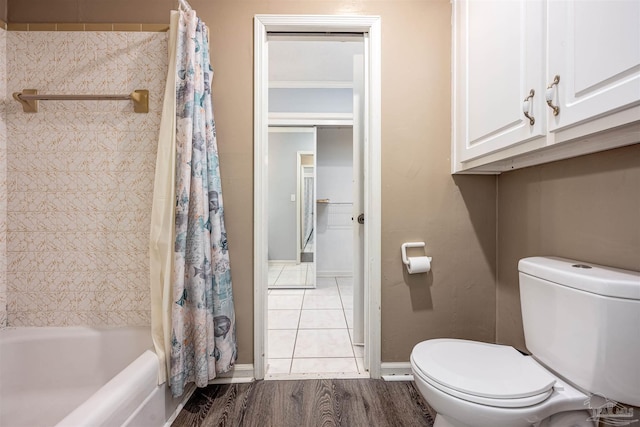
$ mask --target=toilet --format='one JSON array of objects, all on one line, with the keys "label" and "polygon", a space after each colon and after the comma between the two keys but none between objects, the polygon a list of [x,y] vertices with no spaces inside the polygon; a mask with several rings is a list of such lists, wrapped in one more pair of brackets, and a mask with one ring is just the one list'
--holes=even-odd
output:
[{"label": "toilet", "polygon": [[552,257],[532,257],[520,260],[518,267],[523,323],[526,346],[532,355],[526,355],[512,347],[458,339],[432,339],[417,344],[411,354],[411,366],[416,386],[425,399],[437,412],[434,427],[594,427],[598,424],[595,409],[609,401],[640,407],[640,273]]}]

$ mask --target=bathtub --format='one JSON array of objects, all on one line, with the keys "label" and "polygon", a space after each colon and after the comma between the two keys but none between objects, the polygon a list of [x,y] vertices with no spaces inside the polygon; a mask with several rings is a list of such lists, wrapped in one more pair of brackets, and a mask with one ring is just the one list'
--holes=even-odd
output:
[{"label": "bathtub", "polygon": [[167,385],[157,386],[158,360],[153,351],[149,327],[107,328],[63,327],[46,328],[7,328],[0,331],[0,427],[94,427],[103,426],[160,427],[170,424],[195,388],[187,389],[181,398],[173,399]]}]

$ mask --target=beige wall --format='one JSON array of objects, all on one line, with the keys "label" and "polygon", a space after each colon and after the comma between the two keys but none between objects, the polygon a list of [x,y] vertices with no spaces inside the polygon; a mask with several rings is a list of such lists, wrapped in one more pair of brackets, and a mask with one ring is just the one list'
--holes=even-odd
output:
[{"label": "beige wall", "polygon": [[520,258],[541,255],[559,256],[633,270],[640,270],[640,144],[502,174],[499,178],[498,276],[497,291],[497,341],[524,348],[517,270],[517,263]]},{"label": "beige wall", "polygon": [[[169,23],[168,11],[177,6],[177,0],[109,0],[105,1],[87,0],[0,0],[7,4],[7,16],[10,23],[105,23]],[[194,1],[194,6],[206,5],[211,2],[206,0]]]},{"label": "beige wall", "polygon": [[[356,2],[334,1],[293,2],[289,1],[217,1],[210,17],[202,15],[212,29],[212,53],[218,85],[214,84],[214,97],[219,131],[222,172],[229,184],[225,189],[226,206],[232,205],[238,216],[245,209],[245,217],[228,215],[235,219],[229,226],[230,240],[238,248],[235,259],[243,263],[238,269],[250,274],[252,243],[251,228],[252,184],[247,178],[252,177],[253,139],[252,135],[253,15],[260,13],[300,13],[329,14],[351,13],[381,15],[382,22],[382,361],[407,361],[413,345],[424,339],[439,336],[456,336],[490,341],[494,339],[495,282],[492,269],[495,263],[495,178],[479,177],[454,181],[449,173],[450,127],[450,6],[448,1],[388,1]],[[429,254],[434,257],[433,274],[407,277],[400,261],[400,244],[409,240],[425,240]],[[248,301],[253,286],[250,275],[238,283],[234,275],[234,289]],[[242,307],[244,322],[252,318],[252,307]],[[252,334],[242,335],[246,341],[253,340]]]},{"label": "beige wall", "polygon": [[[252,201],[253,15],[260,13],[299,13],[328,14],[351,13],[380,15],[382,19],[382,308],[382,361],[407,361],[413,345],[427,337],[454,336],[492,341],[494,337],[495,281],[492,269],[495,263],[495,177],[462,178],[455,182],[449,172],[450,128],[450,7],[449,1],[301,1],[232,1],[214,1],[212,11],[200,13],[212,29],[212,54],[216,75],[214,82],[214,98],[225,189],[225,201],[229,215],[229,239],[236,249],[233,265],[243,275],[240,281],[234,271],[234,288],[242,315],[237,324],[250,321],[253,309],[251,305]],[[408,277],[404,272],[400,258],[400,244],[409,240],[425,240],[429,254],[434,257],[433,274]],[[241,336],[241,348],[251,348],[253,336],[244,327]],[[244,362],[252,360],[251,356],[241,350]]]},{"label": "beige wall", "polygon": [[[413,344],[428,338],[449,336],[490,341],[495,340],[496,190],[494,176],[454,177],[450,176],[450,22],[451,8],[449,0],[369,0],[353,1],[321,0],[287,1],[192,0],[191,3],[211,29],[213,66],[215,70],[213,92],[236,308],[239,346],[239,363],[252,363],[253,357],[253,15],[258,14],[366,14],[382,16],[382,356],[384,362],[407,361]],[[85,0],[75,2],[30,0],[9,0],[9,18],[10,22],[76,21],[92,2]],[[123,1],[101,21],[126,22],[167,22],[168,8],[176,2],[160,3],[151,0]],[[407,276],[400,259],[400,243],[412,240],[425,240],[428,254],[434,257],[432,275]],[[76,3],[61,17],[61,9]]]}]

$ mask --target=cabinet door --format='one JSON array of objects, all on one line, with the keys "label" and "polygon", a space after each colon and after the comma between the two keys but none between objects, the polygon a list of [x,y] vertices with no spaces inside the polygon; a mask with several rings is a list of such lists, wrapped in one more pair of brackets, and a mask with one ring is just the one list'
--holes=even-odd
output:
[{"label": "cabinet door", "polygon": [[[474,159],[543,135],[546,131],[544,120],[546,105],[543,101],[544,93],[540,93],[540,88],[544,88],[544,1],[523,1],[465,0],[454,2],[454,107],[454,170],[456,164]],[[535,119],[534,125],[523,115],[523,102],[532,89],[536,90],[530,108],[530,113]]]},{"label": "cabinet door", "polygon": [[640,102],[640,0],[603,0],[595,1],[573,0],[549,0],[549,51],[548,85],[557,74],[561,78],[553,93],[553,103],[561,108],[555,117],[548,112],[550,131],[559,130],[590,119],[606,115],[631,106]]}]

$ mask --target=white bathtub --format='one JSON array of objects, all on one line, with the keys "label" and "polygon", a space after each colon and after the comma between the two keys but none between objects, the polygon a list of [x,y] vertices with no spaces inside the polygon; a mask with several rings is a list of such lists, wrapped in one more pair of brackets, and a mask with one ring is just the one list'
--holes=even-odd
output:
[{"label": "white bathtub", "polygon": [[173,399],[166,385],[157,387],[158,360],[152,349],[149,327],[110,328],[54,327],[50,328],[8,328],[0,331],[0,427],[94,427],[103,426],[160,427],[170,422],[194,388],[188,389],[181,399]]}]

